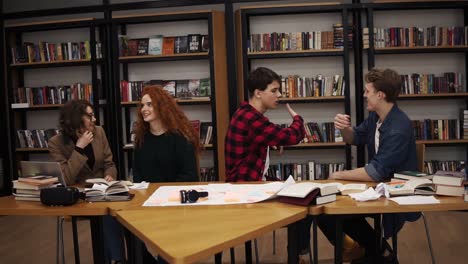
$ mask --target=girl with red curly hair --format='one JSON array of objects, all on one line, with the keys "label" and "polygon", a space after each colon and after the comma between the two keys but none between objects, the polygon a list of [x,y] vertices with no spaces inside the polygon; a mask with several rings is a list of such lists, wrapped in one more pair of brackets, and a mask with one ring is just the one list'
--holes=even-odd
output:
[{"label": "girl with red curly hair", "polygon": [[196,156],[199,150],[200,144],[199,138],[190,122],[173,98],[159,85],[154,85],[143,88],[141,103],[137,112],[137,120],[134,127],[135,137],[135,146],[133,172],[134,182],[192,182],[198,180],[197,165],[197,160]]}]

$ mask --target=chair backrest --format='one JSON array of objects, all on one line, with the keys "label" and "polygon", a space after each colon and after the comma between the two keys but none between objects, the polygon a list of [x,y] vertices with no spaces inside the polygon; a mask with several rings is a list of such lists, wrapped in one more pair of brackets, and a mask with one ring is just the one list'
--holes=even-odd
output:
[{"label": "chair backrest", "polygon": [[416,152],[418,168],[418,171],[423,172],[424,172],[424,168],[425,152],[425,144],[416,144]]}]

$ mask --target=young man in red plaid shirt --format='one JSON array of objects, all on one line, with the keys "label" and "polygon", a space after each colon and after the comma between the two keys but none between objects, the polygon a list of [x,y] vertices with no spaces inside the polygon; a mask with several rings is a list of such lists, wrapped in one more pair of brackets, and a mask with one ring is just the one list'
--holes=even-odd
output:
[{"label": "young man in red plaid shirt", "polygon": [[268,169],[269,159],[269,147],[285,146],[298,144],[304,138],[305,132],[303,120],[287,103],[286,107],[293,120],[292,124],[288,128],[283,128],[271,122],[263,114],[271,109],[275,109],[278,105],[281,95],[280,88],[281,80],[280,76],[268,68],[260,67],[251,72],[247,80],[247,89],[249,93],[249,100],[242,103],[231,119],[225,142],[226,170],[226,181],[230,182],[243,181],[259,181],[264,180]]}]

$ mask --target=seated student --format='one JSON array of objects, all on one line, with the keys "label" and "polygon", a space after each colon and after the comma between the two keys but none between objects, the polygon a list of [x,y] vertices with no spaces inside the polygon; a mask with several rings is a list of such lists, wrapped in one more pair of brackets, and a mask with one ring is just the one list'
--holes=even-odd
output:
[{"label": "seated student", "polygon": [[[135,144],[133,168],[133,178],[134,182],[194,182],[198,181],[197,163],[196,156],[200,147],[200,140],[192,125],[174,99],[159,85],[144,87],[142,95],[141,104],[137,113],[137,119],[134,130],[135,134]],[[144,263],[156,263],[155,258],[145,249],[143,255]],[[157,263],[167,263],[163,258],[159,257]]]},{"label": "seated student", "polygon": [[193,182],[198,181],[197,162],[196,155],[200,147],[200,140],[192,125],[188,119],[173,98],[159,85],[149,86],[144,88],[135,126],[134,130],[135,134],[135,143],[133,172],[134,182],[139,182],[143,181],[152,182]]},{"label": "seated student", "polygon": [[[94,124],[96,120],[92,106],[88,101],[82,100],[75,100],[67,103],[63,106],[60,112],[59,125],[61,129],[61,133],[51,138],[48,143],[50,154],[53,160],[60,162],[66,183],[71,184],[84,183],[86,179],[93,178],[103,178],[109,181],[117,179],[117,171],[112,158],[112,154],[103,128]],[[122,241],[120,234],[120,226],[115,219],[108,215],[104,219],[104,231],[105,255],[108,262],[120,262],[122,257],[121,255]]]},{"label": "seated student", "polygon": [[[288,128],[283,128],[271,122],[264,114],[269,110],[277,107],[281,94],[280,90],[281,78],[273,71],[267,68],[260,67],[251,72],[247,80],[247,88],[250,97],[248,102],[243,102],[233,116],[230,122],[225,141],[226,171],[226,181],[230,182],[245,181],[261,181],[266,179],[269,163],[269,148],[274,147],[292,145],[298,144],[304,137],[305,131],[303,119],[286,103],[286,107],[293,120],[292,124]],[[300,233],[306,237],[299,237],[299,249],[303,252],[309,250],[310,233],[310,227],[311,221],[308,219],[301,222],[301,228],[309,230],[309,231]]]},{"label": "seated student", "polygon": [[[366,82],[364,96],[367,101],[367,110],[370,112],[368,118],[355,128],[351,127],[350,116],[338,113],[335,118],[335,127],[340,130],[346,143],[357,145],[367,144],[368,164],[364,167],[346,171],[334,172],[329,178],[339,180],[370,181],[380,182],[389,180],[396,171],[417,170],[417,162],[415,140],[411,121],[408,117],[396,104],[396,100],[400,92],[401,80],[397,72],[389,69],[382,70],[378,69],[373,69],[366,74],[365,78]],[[347,234],[361,245],[365,247],[367,256],[375,259],[375,232],[363,217],[358,216],[344,221],[343,230]],[[419,213],[411,214],[384,214],[384,221],[385,237],[389,237],[394,233],[392,229],[393,223],[397,223],[397,230],[402,227],[405,220],[414,221],[419,217]],[[323,215],[318,218],[318,225],[330,241],[334,244],[335,234],[335,217]],[[383,260],[393,262],[395,256],[389,256]]]}]

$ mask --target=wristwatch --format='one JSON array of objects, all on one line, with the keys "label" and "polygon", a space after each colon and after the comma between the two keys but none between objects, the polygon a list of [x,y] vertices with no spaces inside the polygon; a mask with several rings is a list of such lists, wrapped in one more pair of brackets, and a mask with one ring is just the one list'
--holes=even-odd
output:
[{"label": "wristwatch", "polygon": [[204,197],[208,197],[208,192],[204,191],[199,191],[201,192],[191,189],[193,190],[180,190],[181,202],[182,203],[195,203],[199,198]]}]

